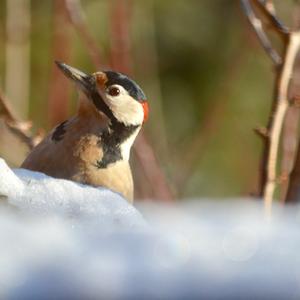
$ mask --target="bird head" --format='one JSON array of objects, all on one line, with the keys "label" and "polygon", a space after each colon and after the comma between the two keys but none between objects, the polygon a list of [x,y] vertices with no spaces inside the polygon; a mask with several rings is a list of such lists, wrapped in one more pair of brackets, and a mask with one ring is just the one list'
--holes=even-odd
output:
[{"label": "bird head", "polygon": [[100,71],[90,75],[65,64],[60,62],[56,62],[57,65],[67,77],[75,82],[78,87],[94,105],[97,110],[105,114],[109,118],[112,123],[121,123],[127,126],[135,125],[134,126],[142,125],[147,119],[149,110],[147,101],[144,93],[137,83],[122,73],[111,71]]}]

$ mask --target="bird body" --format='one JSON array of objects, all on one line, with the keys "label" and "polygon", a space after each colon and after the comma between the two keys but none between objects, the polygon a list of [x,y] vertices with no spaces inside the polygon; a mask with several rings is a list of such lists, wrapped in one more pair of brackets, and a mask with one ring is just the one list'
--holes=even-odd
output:
[{"label": "bird body", "polygon": [[[22,168],[42,172],[52,177],[68,179],[89,185],[106,187],[121,194],[131,202],[133,198],[133,181],[129,161],[131,147],[141,127],[147,112],[143,107],[145,100],[133,99],[129,92],[134,95],[138,92],[131,92],[129,88],[140,89],[136,85],[130,86],[131,82],[135,83],[120,73],[110,72],[99,72],[85,77],[77,70],[63,64],[58,66],[75,76],[75,83],[80,76],[89,81],[83,89],[80,85],[79,107],[76,115],[68,120],[62,123],[52,130],[40,144],[35,147],[22,164]],[[112,87],[119,90],[108,91]],[[122,80],[129,85],[124,87]],[[114,82],[108,85],[109,79]],[[83,79],[79,78],[81,83]],[[141,92],[144,99],[144,94]]]}]

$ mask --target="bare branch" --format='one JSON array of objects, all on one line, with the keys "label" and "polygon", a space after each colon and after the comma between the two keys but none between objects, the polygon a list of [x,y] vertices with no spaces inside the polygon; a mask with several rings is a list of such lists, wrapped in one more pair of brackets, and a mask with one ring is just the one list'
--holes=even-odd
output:
[{"label": "bare branch", "polygon": [[270,57],[276,66],[277,66],[281,65],[282,61],[281,57],[278,53],[273,47],[268,37],[263,28],[262,21],[258,18],[257,18],[250,4],[249,0],[241,0],[241,3],[244,11],[258,38],[262,46],[265,51]]},{"label": "bare branch", "polygon": [[254,128],[254,131],[257,135],[265,140],[265,139],[269,138],[269,132],[267,128],[262,126]]},{"label": "bare branch", "polygon": [[275,98],[276,103],[277,103],[272,120],[272,123],[270,129],[270,142],[268,155],[267,168],[267,180],[264,191],[264,199],[267,211],[271,209],[272,200],[273,200],[276,183],[277,175],[277,170],[276,170],[278,158],[278,153],[280,138],[282,130],[284,120],[287,110],[289,106],[288,93],[289,84],[295,62],[300,46],[300,32],[291,32],[289,37],[289,41],[285,53],[284,63],[280,72],[278,84],[276,93]]},{"label": "bare branch", "polygon": [[2,117],[6,122],[10,122],[12,123],[16,122],[16,117],[13,112],[10,106],[9,105],[7,100],[6,100],[2,91],[0,91],[0,117]]},{"label": "bare branch", "polygon": [[[292,203],[299,202],[299,186],[300,149],[298,144],[299,135],[298,137],[300,114],[300,74],[300,55],[298,52],[298,55],[290,85],[290,106],[288,110],[284,125],[284,130],[282,142],[283,147],[282,156],[282,162],[281,173],[288,173],[288,180],[282,186],[281,199],[283,203]],[[293,14],[293,29],[299,31],[300,19],[300,8],[299,3],[295,3],[296,5]],[[298,149],[298,155],[297,152],[297,147]]]},{"label": "bare branch", "polygon": [[36,135],[32,136],[26,131],[22,130],[21,131],[19,127],[15,127],[15,126],[9,123],[6,123],[6,125],[10,132],[16,136],[20,141],[27,145],[30,150],[32,150],[35,146],[41,142],[45,135],[45,131],[41,129],[39,129]]},{"label": "bare branch", "polygon": [[261,0],[262,4],[264,4],[266,8],[267,8],[269,12],[273,13],[274,15],[276,14],[275,7],[273,1],[274,0],[262,0],[262,2]]},{"label": "bare branch", "polygon": [[29,132],[29,131],[31,127],[31,122],[24,122],[17,120],[17,119],[14,113],[10,107],[1,90],[0,91],[0,118],[2,118],[3,119],[5,124],[10,131],[21,141],[27,145],[29,149],[32,149],[35,145],[39,143],[44,135],[42,131],[38,131],[40,132],[34,137],[33,138]]},{"label": "bare branch", "polygon": [[260,11],[267,21],[269,26],[277,33],[283,38],[287,37],[291,31],[286,25],[282,23],[280,19],[276,16],[275,11],[275,9],[273,3],[269,1],[259,0],[252,0],[253,5]]},{"label": "bare branch", "polygon": [[[291,175],[291,183],[295,188],[295,178],[298,179],[300,170],[295,169],[299,164],[300,153],[298,151],[298,157],[292,176],[290,173],[295,160],[296,143],[299,119],[299,112],[297,108],[298,100],[297,98],[298,90],[295,86],[295,81],[290,79],[296,74],[295,66],[300,47],[300,30],[291,30],[286,26],[277,18],[273,1],[269,0],[252,0],[250,6],[250,0],[241,0],[245,11],[253,27],[256,28],[257,35],[267,53],[271,56],[274,62],[274,52],[276,57],[277,53],[268,48],[272,46],[264,31],[263,26],[267,25],[282,37],[284,58],[281,58],[282,62],[276,70],[275,92],[268,124],[266,130],[269,138],[264,138],[264,144],[263,155],[261,165],[261,182],[260,191],[263,191],[266,213],[270,215],[275,189],[278,184],[282,187],[280,190],[283,197],[289,199],[294,192],[290,190],[286,193]],[[279,149],[283,127],[285,131],[282,141],[283,155],[281,162],[281,171],[279,176],[277,173],[277,167],[279,159]],[[252,8],[255,7],[256,13],[260,15],[259,21]],[[264,132],[259,131],[260,135],[264,137]],[[264,39],[265,35],[267,38],[266,42]]]}]

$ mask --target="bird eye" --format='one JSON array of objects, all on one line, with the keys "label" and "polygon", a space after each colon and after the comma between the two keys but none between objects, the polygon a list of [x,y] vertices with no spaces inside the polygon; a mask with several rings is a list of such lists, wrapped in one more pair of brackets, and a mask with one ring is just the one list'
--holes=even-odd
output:
[{"label": "bird eye", "polygon": [[120,89],[116,87],[110,87],[108,90],[108,94],[112,96],[118,96],[120,93]]}]

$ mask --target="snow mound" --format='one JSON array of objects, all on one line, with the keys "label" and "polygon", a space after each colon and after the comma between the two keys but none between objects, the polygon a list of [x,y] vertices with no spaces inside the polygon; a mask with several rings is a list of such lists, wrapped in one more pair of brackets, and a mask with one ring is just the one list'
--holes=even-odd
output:
[{"label": "snow mound", "polygon": [[78,219],[96,222],[109,227],[113,225],[124,226],[140,226],[146,224],[139,212],[120,195],[104,188],[96,188],[89,186],[80,184],[67,180],[53,178],[41,173],[22,169],[11,170],[3,159],[0,158],[0,195],[3,201],[4,197],[10,205],[24,211],[39,215],[58,214],[69,218]]},{"label": "snow mound", "polygon": [[139,212],[118,195],[106,189],[97,189],[62,180],[53,179],[45,175],[24,170],[10,170],[4,161],[0,159],[0,193],[1,197],[0,216],[0,299],[16,300],[57,299],[226,299],[300,299],[300,261],[299,257],[300,241],[299,229],[300,225],[300,211],[298,205],[288,209],[274,206],[273,220],[265,222],[261,203],[244,199],[214,202],[210,199],[197,199],[176,205],[140,204],[137,206],[150,226],[146,226],[143,218]]}]

